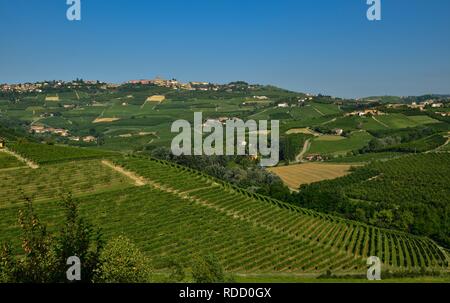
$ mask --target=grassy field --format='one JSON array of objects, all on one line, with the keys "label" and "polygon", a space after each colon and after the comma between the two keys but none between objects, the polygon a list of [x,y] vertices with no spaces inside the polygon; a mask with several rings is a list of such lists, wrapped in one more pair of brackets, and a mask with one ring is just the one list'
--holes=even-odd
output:
[{"label": "grassy field", "polygon": [[324,180],[334,179],[348,174],[351,165],[320,164],[312,163],[307,163],[305,164],[292,165],[286,166],[282,166],[268,169],[272,172],[279,176],[288,187],[292,189],[298,189],[300,185],[304,184],[308,184]]},{"label": "grassy field", "polygon": [[386,128],[403,128],[414,127],[425,124],[435,123],[439,123],[439,121],[433,119],[427,116],[407,116],[400,114],[391,114],[387,115],[376,116],[376,119],[387,126]]},{"label": "grassy field", "polygon": [[[351,151],[357,150],[365,146],[373,137],[368,133],[364,131],[356,131],[351,134],[349,138],[340,137],[334,136],[333,137],[329,136],[322,138],[322,136],[312,140],[310,149],[307,154],[311,154],[334,155],[344,155]],[[334,140],[330,140],[331,137]]]},{"label": "grassy field", "polygon": [[405,153],[385,152],[383,153],[372,153],[362,154],[354,156],[346,157],[333,158],[328,161],[328,162],[337,163],[368,163],[374,161],[391,159],[407,155]]}]

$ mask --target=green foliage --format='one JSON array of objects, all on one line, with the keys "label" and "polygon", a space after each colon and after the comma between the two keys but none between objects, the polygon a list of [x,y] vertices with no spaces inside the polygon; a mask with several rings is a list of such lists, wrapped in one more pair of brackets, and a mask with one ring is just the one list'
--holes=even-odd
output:
[{"label": "green foliage", "polygon": [[64,146],[50,145],[46,144],[26,143],[18,143],[11,145],[11,150],[13,150],[22,156],[40,164],[43,164],[59,162],[71,160],[86,159],[92,159],[106,157],[113,155],[111,154],[113,153],[96,150]]},{"label": "green foliage", "polygon": [[224,271],[219,261],[216,256],[211,254],[206,256],[198,257],[194,260],[192,267],[192,275],[195,283],[221,283],[226,282],[226,279]]},{"label": "green foliage", "polygon": [[357,219],[378,226],[396,229],[424,236],[429,236],[443,245],[450,246],[449,229],[450,202],[448,192],[450,181],[450,154],[446,153],[438,154],[426,154],[405,156],[394,160],[373,162],[365,167],[357,169],[350,175],[333,180],[325,181],[301,187],[300,192],[293,197],[292,202],[301,206],[328,213],[339,214],[351,219]]},{"label": "green foliage", "polygon": [[287,135],[282,138],[280,144],[280,160],[288,161],[295,161],[297,156],[300,152],[305,144],[306,140],[312,137],[311,135],[301,134],[290,134],[292,135]]},{"label": "green foliage", "polygon": [[174,162],[180,165],[186,166],[205,173],[211,176],[248,190],[252,192],[269,196],[277,199],[284,200],[289,196],[290,192],[279,177],[258,166],[256,162],[244,156],[173,156],[170,150],[166,148],[158,148],[150,152],[151,156],[158,159]]},{"label": "green foliage", "polygon": [[53,236],[49,233],[45,224],[41,223],[34,209],[32,200],[27,198],[25,207],[19,211],[19,223],[23,234],[22,239],[23,256],[15,256],[9,245],[5,244],[0,255],[0,281],[6,282],[23,283],[44,283],[67,282],[66,277],[66,262],[69,256],[78,256],[82,261],[82,278],[86,281],[90,281],[95,269],[98,265],[98,256],[102,243],[99,236],[94,234],[94,230],[92,226],[79,217],[77,204],[72,199],[70,195],[63,198],[62,206],[66,211],[66,223],[59,235]]},{"label": "green foliage", "polygon": [[120,236],[108,242],[100,255],[101,266],[97,269],[94,279],[95,282],[104,283],[147,283],[151,281],[151,269],[149,261],[147,258],[130,240],[123,236]]},{"label": "green foliage", "polygon": [[[66,260],[72,256],[76,256],[82,260],[81,267],[82,281],[90,281],[93,279],[93,275],[99,263],[100,253],[104,244],[100,230],[96,230],[92,225],[79,215],[79,204],[73,199],[71,194],[68,194],[63,196],[61,205],[65,212],[65,223],[56,239],[55,248],[55,252],[59,259],[60,272],[64,273],[64,269],[66,265]],[[60,277],[64,281],[64,275]]]}]

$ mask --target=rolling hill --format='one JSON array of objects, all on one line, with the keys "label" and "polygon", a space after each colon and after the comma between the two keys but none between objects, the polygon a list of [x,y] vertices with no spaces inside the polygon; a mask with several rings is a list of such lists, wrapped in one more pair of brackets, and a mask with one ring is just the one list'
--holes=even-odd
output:
[{"label": "rolling hill", "polygon": [[[107,238],[124,235],[130,238],[151,258],[156,266],[168,259],[188,260],[198,254],[212,252],[218,257],[228,272],[245,275],[250,274],[272,275],[283,274],[322,274],[328,271],[340,274],[365,274],[367,257],[373,255],[380,257],[386,270],[397,272],[422,269],[444,271],[449,271],[449,253],[428,238],[383,229],[293,206],[277,200],[249,192],[208,176],[200,172],[171,163],[144,157],[129,157],[107,154],[100,158],[79,159],[77,149],[72,149],[72,157],[67,149],[60,161],[42,165],[37,169],[22,168],[15,170],[0,170],[0,183],[2,188],[13,188],[12,180],[24,178],[25,195],[36,196],[35,207],[41,218],[53,228],[62,223],[63,215],[52,192],[71,191],[81,204],[81,212],[95,224],[100,227]],[[20,206],[21,193],[15,190],[9,190],[0,196],[0,242],[11,241],[17,249],[19,228],[15,218]],[[28,156],[35,162],[39,156],[34,148]],[[22,155],[27,156],[25,148]]]}]

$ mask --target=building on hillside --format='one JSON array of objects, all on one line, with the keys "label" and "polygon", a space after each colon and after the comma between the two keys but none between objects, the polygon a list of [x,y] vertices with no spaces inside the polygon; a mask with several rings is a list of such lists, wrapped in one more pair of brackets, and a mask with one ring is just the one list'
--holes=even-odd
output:
[{"label": "building on hillside", "polygon": [[367,109],[363,111],[357,111],[345,114],[347,115],[345,116],[358,116],[362,117],[370,115],[375,116],[385,115],[384,113],[376,109]]},{"label": "building on hillside", "polygon": [[341,136],[344,132],[344,130],[339,128],[335,128],[337,129],[333,129],[333,133],[338,136]]},{"label": "building on hillside", "polygon": [[4,149],[6,146],[5,140],[4,139],[0,137],[0,149]]},{"label": "building on hillside", "polygon": [[323,156],[319,154],[313,154],[306,156],[305,159],[310,162],[323,162],[325,160]]},{"label": "building on hillside", "polygon": [[289,106],[289,104],[287,103],[282,103],[278,104],[278,107],[281,108],[288,108]]},{"label": "building on hillside", "polygon": [[83,142],[87,143],[91,143],[96,141],[96,138],[93,136],[87,136],[83,138]]},{"label": "building on hillside", "polygon": [[31,133],[40,134],[47,132],[46,128],[44,126],[40,125],[32,125],[30,129],[30,131]]}]

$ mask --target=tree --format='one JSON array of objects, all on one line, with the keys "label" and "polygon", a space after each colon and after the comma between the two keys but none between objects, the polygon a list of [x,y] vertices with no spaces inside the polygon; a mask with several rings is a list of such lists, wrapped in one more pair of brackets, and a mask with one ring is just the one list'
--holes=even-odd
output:
[{"label": "tree", "polygon": [[19,211],[19,224],[23,234],[22,241],[23,257],[18,259],[13,255],[12,250],[9,244],[4,244],[0,257],[0,279],[7,282],[22,283],[43,283],[56,282],[57,278],[55,274],[57,271],[57,259],[52,247],[53,239],[47,231],[46,226],[40,222],[33,207],[31,198],[25,198],[25,208]]},{"label": "tree", "polygon": [[[99,258],[100,252],[104,244],[102,240],[102,236],[100,230],[95,230],[93,226],[80,217],[78,205],[70,193],[61,197],[62,201],[61,205],[65,210],[66,220],[58,238],[56,240],[56,245],[55,249],[59,260],[60,273],[65,273],[66,261],[70,256],[76,256],[82,260],[81,267],[82,281],[91,281],[95,270],[99,264]],[[65,275],[60,278],[65,280]]]},{"label": "tree", "polygon": [[192,270],[192,275],[195,283],[222,283],[226,281],[226,279],[223,268],[218,260],[214,255],[211,254],[206,256],[196,258],[193,263]]},{"label": "tree", "polygon": [[94,282],[107,283],[148,283],[151,279],[151,270],[149,265],[149,261],[135,245],[128,239],[123,236],[117,238],[110,241],[103,250],[100,255],[100,259],[101,265],[96,271],[94,278]]},{"label": "tree", "polygon": [[69,257],[76,256],[82,260],[82,278],[84,282],[90,282],[95,269],[98,265],[98,256],[102,247],[101,233],[94,233],[93,227],[80,218],[77,205],[69,194],[63,197],[62,207],[66,210],[66,220],[62,229],[58,235],[52,236],[47,230],[45,224],[41,223],[34,209],[32,200],[25,197],[25,208],[19,211],[19,224],[23,234],[22,239],[22,245],[23,253],[19,256],[14,255],[10,245],[4,243],[0,256],[0,282],[27,283],[62,283],[67,282],[66,275],[66,262]]}]

